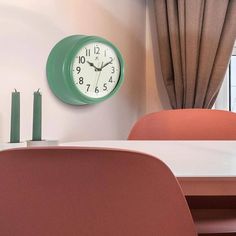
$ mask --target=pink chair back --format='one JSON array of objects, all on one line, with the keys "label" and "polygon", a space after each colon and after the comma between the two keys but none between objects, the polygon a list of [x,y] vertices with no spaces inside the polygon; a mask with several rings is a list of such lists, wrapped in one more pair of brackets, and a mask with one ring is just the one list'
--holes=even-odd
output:
[{"label": "pink chair back", "polygon": [[146,115],[137,121],[133,127],[129,135],[128,139],[133,140],[236,140],[236,114],[232,112],[216,110],[204,109],[180,109],[178,110],[166,110],[158,112],[153,113]]},{"label": "pink chair back", "polygon": [[126,151],[118,150],[67,148],[39,148],[10,150],[0,152],[0,234],[6,236],[16,235],[21,236],[99,236],[151,236],[155,235],[162,236],[171,236],[175,235],[188,236],[196,235],[194,226],[189,209],[176,179],[167,166],[158,159],[144,154]]}]

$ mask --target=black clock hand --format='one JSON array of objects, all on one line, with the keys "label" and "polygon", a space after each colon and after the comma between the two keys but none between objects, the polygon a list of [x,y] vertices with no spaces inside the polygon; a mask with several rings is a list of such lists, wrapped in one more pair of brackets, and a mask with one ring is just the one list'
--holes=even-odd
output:
[{"label": "black clock hand", "polygon": [[101,66],[100,70],[101,70],[106,66],[112,63],[113,59],[110,60],[110,61],[106,63],[102,66]]},{"label": "black clock hand", "polygon": [[101,69],[97,67],[91,62],[87,61],[87,63],[91,66],[95,68],[95,71],[100,71]]}]

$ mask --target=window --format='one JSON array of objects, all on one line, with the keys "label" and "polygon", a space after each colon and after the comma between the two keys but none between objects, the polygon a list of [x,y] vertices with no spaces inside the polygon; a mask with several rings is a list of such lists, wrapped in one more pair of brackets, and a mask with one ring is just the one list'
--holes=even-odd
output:
[{"label": "window", "polygon": [[232,55],[231,60],[229,66],[229,110],[235,112],[236,112],[236,55]]},{"label": "window", "polygon": [[221,88],[214,106],[215,109],[226,110],[233,111],[231,112],[236,112],[236,43],[235,43],[233,51],[229,65]]}]

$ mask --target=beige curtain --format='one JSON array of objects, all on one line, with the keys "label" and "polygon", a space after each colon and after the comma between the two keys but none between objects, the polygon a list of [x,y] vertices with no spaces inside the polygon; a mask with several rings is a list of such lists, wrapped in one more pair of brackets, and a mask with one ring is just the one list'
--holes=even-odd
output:
[{"label": "beige curtain", "polygon": [[215,101],[224,77],[231,54],[236,36],[236,0],[154,0],[154,6],[156,20],[159,51],[162,73],[166,88],[173,108],[211,108]]}]

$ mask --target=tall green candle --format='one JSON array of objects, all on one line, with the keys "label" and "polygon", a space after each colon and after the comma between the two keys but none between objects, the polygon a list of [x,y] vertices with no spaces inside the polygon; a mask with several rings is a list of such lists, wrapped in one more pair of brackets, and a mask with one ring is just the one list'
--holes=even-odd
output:
[{"label": "tall green candle", "polygon": [[33,125],[32,140],[35,141],[41,141],[41,126],[42,118],[41,120],[42,110],[42,97],[40,92],[38,88],[38,91],[34,92],[33,112]]},{"label": "tall green candle", "polygon": [[20,141],[20,91],[19,93],[16,89],[14,90],[16,91],[12,92],[11,109],[11,124],[10,139],[10,143],[19,143]]}]

